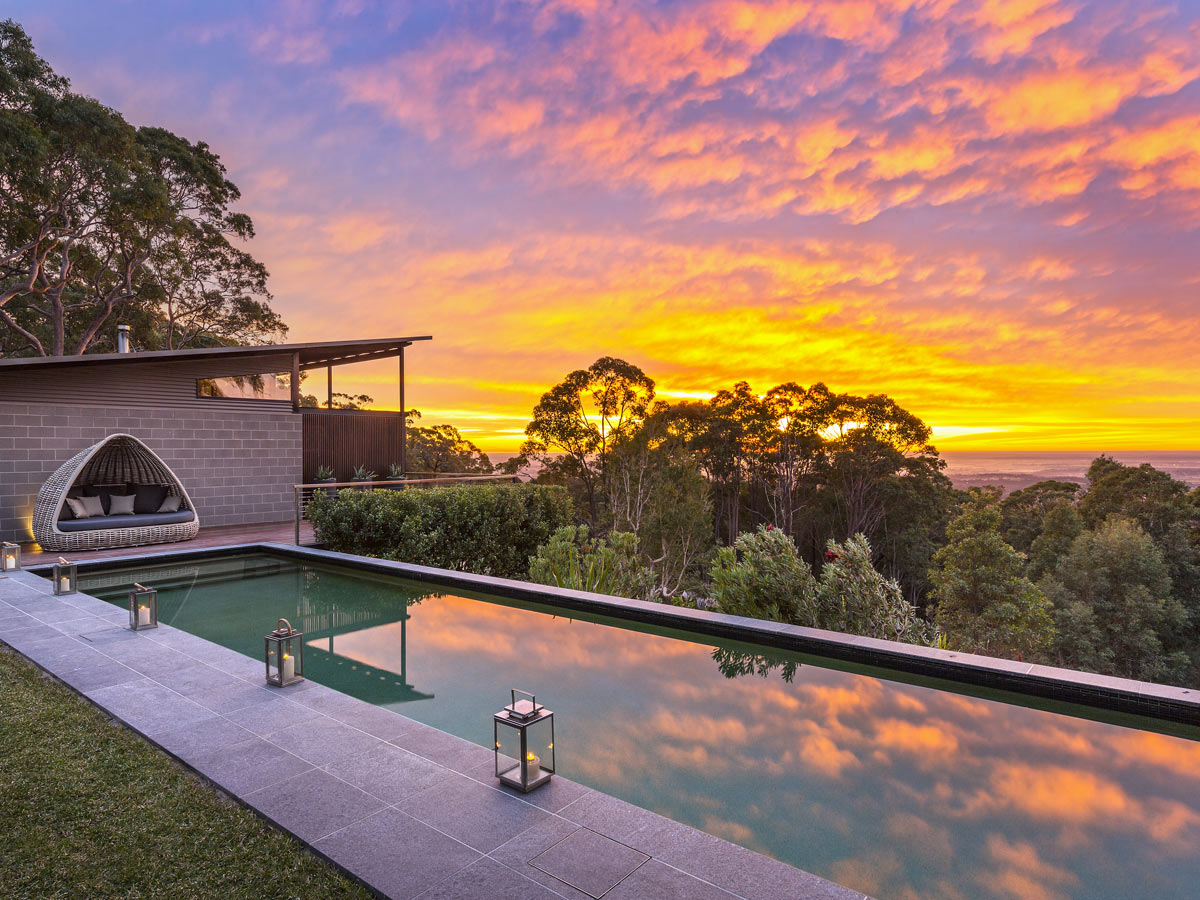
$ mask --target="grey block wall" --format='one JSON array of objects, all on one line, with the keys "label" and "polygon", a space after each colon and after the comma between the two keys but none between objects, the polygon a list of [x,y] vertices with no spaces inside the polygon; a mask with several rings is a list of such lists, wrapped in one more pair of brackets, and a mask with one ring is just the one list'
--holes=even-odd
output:
[{"label": "grey block wall", "polygon": [[32,541],[30,521],[39,488],[60,465],[80,450],[113,433],[129,433],[141,439],[169,465],[184,484],[196,507],[202,526],[280,522],[292,519],[293,485],[301,480],[302,416],[293,413],[191,408],[183,409],[86,405],[32,404],[0,401],[0,540]]}]

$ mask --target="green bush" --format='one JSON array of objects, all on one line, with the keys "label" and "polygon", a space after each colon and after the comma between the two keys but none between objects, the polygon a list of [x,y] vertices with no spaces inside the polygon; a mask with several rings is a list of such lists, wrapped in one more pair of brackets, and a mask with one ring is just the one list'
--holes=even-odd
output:
[{"label": "green bush", "polygon": [[307,510],[317,539],[331,550],[449,569],[510,578],[526,578],[530,559],[558,528],[572,522],[571,504],[565,489],[554,486],[532,485],[481,485],[477,484],[405,490],[340,490],[335,496],[317,492]]},{"label": "green bush", "polygon": [[529,577],[532,582],[635,599],[651,599],[654,590],[655,574],[643,565],[639,556],[637,535],[627,532],[611,532],[606,538],[590,539],[587,525],[565,526],[555,531],[549,542],[539,548],[529,562]]}]

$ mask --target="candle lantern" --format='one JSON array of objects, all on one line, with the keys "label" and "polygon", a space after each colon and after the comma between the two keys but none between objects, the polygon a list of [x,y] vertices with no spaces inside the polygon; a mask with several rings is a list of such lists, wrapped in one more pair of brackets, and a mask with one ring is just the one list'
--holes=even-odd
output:
[{"label": "candle lantern", "polygon": [[129,594],[130,629],[140,630],[158,627],[157,614],[157,593],[156,589],[146,587],[136,582]]},{"label": "candle lantern", "polygon": [[511,690],[511,704],[494,714],[495,775],[502,783],[522,792],[527,793],[549,782],[555,770],[554,729],[554,713],[538,703],[534,695],[518,690]]},{"label": "candle lantern", "polygon": [[55,595],[74,594],[77,590],[77,564],[73,564],[60,557],[53,566],[52,577]]},{"label": "candle lantern", "polygon": [[276,629],[265,637],[266,680],[268,684],[281,687],[303,680],[303,652],[302,633],[294,629],[286,619],[280,618]]},{"label": "candle lantern", "polygon": [[3,542],[0,546],[0,571],[6,572],[11,571],[20,570],[21,566],[21,553],[19,544],[8,542]]}]

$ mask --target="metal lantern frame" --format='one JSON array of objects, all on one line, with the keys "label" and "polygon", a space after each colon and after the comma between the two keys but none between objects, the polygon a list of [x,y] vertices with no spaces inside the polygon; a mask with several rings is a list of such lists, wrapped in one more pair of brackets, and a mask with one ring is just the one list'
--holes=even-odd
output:
[{"label": "metal lantern frame", "polygon": [[128,596],[129,602],[130,628],[135,631],[149,629],[158,627],[157,598],[157,590],[135,582]]},{"label": "metal lantern frame", "polygon": [[22,568],[21,563],[21,549],[19,544],[5,541],[0,544],[0,572],[18,571]]},{"label": "metal lantern frame", "polygon": [[275,630],[265,636],[265,650],[266,680],[269,685],[280,687],[303,681],[303,634],[291,626],[288,620],[280,617]]},{"label": "metal lantern frame", "polygon": [[78,565],[60,557],[53,566],[52,571],[53,591],[55,595],[64,595],[77,593],[78,571]]},{"label": "metal lantern frame", "polygon": [[[493,715],[495,770],[495,776],[501,783],[526,794],[549,782],[555,771],[554,713],[536,701],[536,697],[530,693],[514,689],[511,692],[511,703]],[[512,737],[514,732],[519,748],[515,759],[510,755],[501,753],[503,746],[502,735]]]}]

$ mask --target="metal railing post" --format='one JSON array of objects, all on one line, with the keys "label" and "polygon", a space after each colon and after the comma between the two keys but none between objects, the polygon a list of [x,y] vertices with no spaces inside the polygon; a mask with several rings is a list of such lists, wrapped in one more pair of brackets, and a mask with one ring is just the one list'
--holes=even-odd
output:
[{"label": "metal railing post", "polygon": [[295,545],[300,546],[301,518],[302,511],[301,508],[301,493],[302,487],[295,484],[294,489],[295,532]]}]

